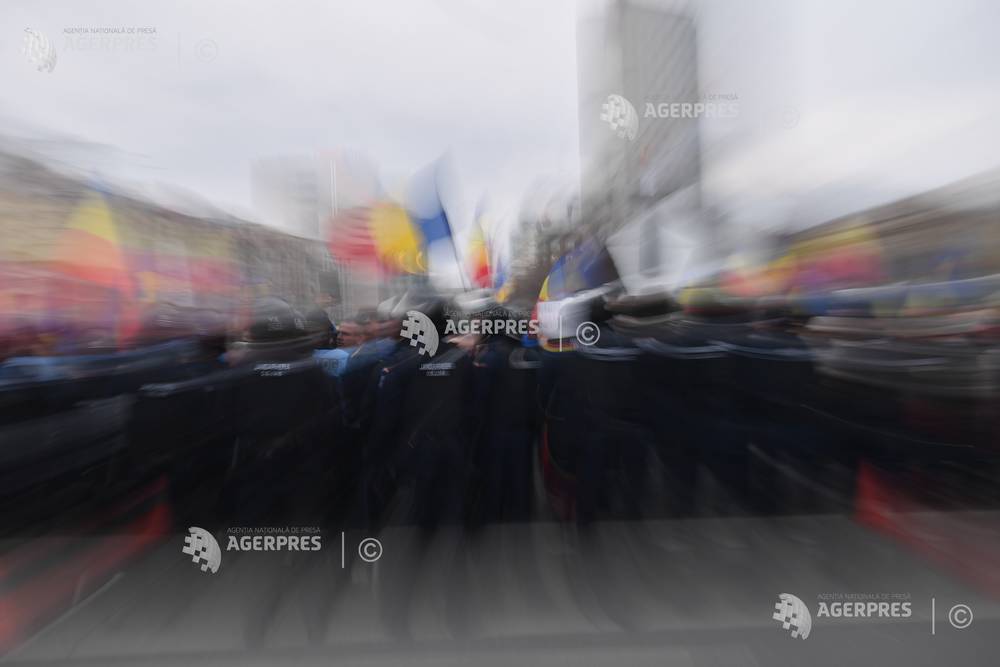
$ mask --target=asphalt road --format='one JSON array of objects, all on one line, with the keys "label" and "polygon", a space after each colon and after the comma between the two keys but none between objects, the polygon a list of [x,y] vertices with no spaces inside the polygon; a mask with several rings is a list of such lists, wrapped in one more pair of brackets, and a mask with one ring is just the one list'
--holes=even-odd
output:
[{"label": "asphalt road", "polygon": [[[846,518],[817,516],[600,523],[584,535],[571,525],[552,523],[494,526],[473,534],[445,528],[427,536],[407,527],[388,528],[378,535],[384,554],[372,564],[357,557],[357,545],[366,535],[345,532],[342,560],[340,531],[324,531],[322,551],[312,553],[225,553],[218,573],[202,572],[182,551],[183,535],[174,535],[4,659],[9,664],[81,665],[350,664],[377,665],[673,665],[878,664],[993,665],[1000,646],[1000,605],[964,576]],[[913,606],[910,618],[817,618],[817,601],[851,594],[904,594]],[[794,639],[771,617],[779,592],[796,594],[813,612],[809,639]],[[947,619],[954,604],[967,604],[975,616],[971,626],[957,630]],[[999,526],[998,516],[977,514],[976,524]],[[931,598],[936,611],[932,634]],[[951,526],[962,517],[947,515]]]}]

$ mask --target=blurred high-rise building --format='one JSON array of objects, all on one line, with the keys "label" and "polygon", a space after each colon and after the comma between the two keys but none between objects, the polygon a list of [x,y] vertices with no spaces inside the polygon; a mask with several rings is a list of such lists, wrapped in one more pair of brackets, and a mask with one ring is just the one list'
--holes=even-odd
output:
[{"label": "blurred high-rise building", "polygon": [[288,233],[308,238],[320,238],[320,193],[315,160],[306,157],[286,156],[258,160],[253,166],[251,175],[253,205],[262,222],[276,227]]},{"label": "blurred high-rise building", "polygon": [[[261,221],[294,235],[306,238],[328,240],[330,221],[340,212],[372,204],[379,196],[381,190],[376,166],[364,155],[344,150],[330,150],[308,155],[274,156],[258,160],[252,168],[252,192],[254,208]],[[333,297],[334,303],[328,308],[336,318],[346,317],[358,307],[375,303],[380,295],[379,286],[372,276],[351,266],[333,262],[327,258],[329,265],[324,269],[323,291]]]},{"label": "blurred high-rise building", "polygon": [[[334,216],[354,208],[367,206],[378,200],[382,193],[378,171],[374,163],[363,154],[345,150],[321,151],[315,159],[315,166],[319,197],[320,234],[325,239],[331,238],[329,226]],[[335,305],[330,309],[335,318],[351,317],[359,308],[375,305],[383,296],[383,286],[380,278],[349,263],[337,262]]]},{"label": "blurred high-rise building", "polygon": [[323,151],[313,155],[272,156],[258,160],[252,168],[252,194],[254,207],[262,222],[275,226],[289,233],[309,238],[322,238],[326,236],[328,222],[337,211],[370,204],[378,197],[380,189],[377,171],[373,163],[362,155],[346,151]]},{"label": "blurred high-rise building", "polygon": [[[675,220],[684,220],[685,227],[700,208],[700,152],[698,118],[674,105],[700,102],[695,25],[684,1],[656,0],[640,3],[617,0],[592,3],[581,9],[578,25],[578,59],[582,221],[590,227],[607,232],[629,226],[643,241],[632,244],[634,251],[619,259],[631,265],[622,267],[625,273],[655,273],[669,257],[663,257],[663,231]],[[634,115],[623,114],[615,127],[608,108],[622,101],[634,110]]]}]

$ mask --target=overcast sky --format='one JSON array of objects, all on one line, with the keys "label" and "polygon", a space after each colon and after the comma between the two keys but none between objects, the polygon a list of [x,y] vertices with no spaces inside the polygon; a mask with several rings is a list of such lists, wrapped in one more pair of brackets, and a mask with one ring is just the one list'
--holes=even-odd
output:
[{"label": "overcast sky", "polygon": [[[162,181],[190,189],[235,212],[251,213],[250,164],[257,158],[347,148],[370,155],[392,182],[450,150],[470,206],[486,191],[499,207],[515,207],[522,193],[540,181],[554,191],[576,182],[579,165],[575,26],[578,7],[570,0],[358,0],[349,2],[231,1],[168,2],[6,0],[1,7],[0,122],[8,131],[23,126],[58,132],[107,146],[103,168],[136,181]],[[702,121],[704,191],[709,201],[749,229],[776,223],[816,222],[992,168],[1000,162],[1000,39],[1000,4],[994,0],[704,0],[694,4],[698,29],[698,64],[702,93],[739,96],[738,117]],[[155,27],[155,48],[140,51],[70,43],[65,28]],[[26,26],[44,32],[56,46],[59,61],[51,74],[37,72],[20,52]]]},{"label": "overcast sky", "polygon": [[[465,0],[366,0],[362,2],[214,1],[138,3],[114,0],[4,2],[0,59],[0,118],[9,130],[20,125],[67,134],[118,149],[103,152],[102,169],[135,180],[168,182],[194,191],[233,211],[251,211],[250,166],[257,157],[346,149],[366,153],[384,172],[389,185],[448,150],[470,201],[487,191],[500,207],[540,179],[575,183],[578,167],[575,28],[574,9],[568,0],[480,2]],[[113,48],[65,34],[67,28],[114,27],[155,27],[155,43],[146,38],[145,48]],[[59,61],[51,74],[36,71],[20,52],[26,26],[40,31],[55,44]]]},{"label": "overcast sky", "polygon": [[703,187],[709,199],[727,211],[746,233],[776,224],[812,224],[958,180],[1000,166],[1000,3],[993,0],[707,0],[697,3],[699,22],[699,66],[703,93],[737,93],[740,106],[737,118],[706,120],[701,124],[704,158]]}]

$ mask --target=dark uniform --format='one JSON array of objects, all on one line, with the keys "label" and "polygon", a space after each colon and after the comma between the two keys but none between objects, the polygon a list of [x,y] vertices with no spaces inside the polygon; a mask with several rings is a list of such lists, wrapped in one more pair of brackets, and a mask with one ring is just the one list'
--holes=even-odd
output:
[{"label": "dark uniform", "polygon": [[485,521],[528,520],[530,513],[533,438],[538,427],[537,384],[538,355],[534,348],[526,348],[508,336],[494,334],[485,341],[476,360],[476,403],[481,411],[478,431],[477,466],[482,479],[480,506],[480,518]]},{"label": "dark uniform", "polygon": [[461,518],[468,467],[468,435],[474,428],[472,359],[464,350],[447,343],[442,343],[437,354],[432,357],[421,356],[405,392],[401,412],[401,461],[414,482],[414,502],[410,519],[421,526],[429,529],[442,522],[453,523]]},{"label": "dark uniform", "polygon": [[246,525],[277,515],[283,510],[295,512],[294,520],[321,520],[323,515],[322,479],[332,462],[331,456],[336,445],[336,427],[340,420],[336,385],[312,357],[314,338],[307,333],[303,318],[284,301],[268,297],[257,304],[248,342],[239,361],[249,374],[237,387],[234,399],[236,419],[233,464],[234,510]]},{"label": "dark uniform", "polygon": [[359,495],[359,521],[366,528],[378,521],[393,495],[398,492],[400,444],[402,437],[402,409],[410,382],[422,357],[404,341],[399,341],[385,358],[377,364],[368,376],[367,384],[359,401],[358,422],[363,439]]}]

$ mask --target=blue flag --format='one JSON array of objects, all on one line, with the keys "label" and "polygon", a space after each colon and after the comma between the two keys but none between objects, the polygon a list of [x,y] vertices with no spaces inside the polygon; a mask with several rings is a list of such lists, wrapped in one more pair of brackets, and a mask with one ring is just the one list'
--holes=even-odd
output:
[{"label": "blue flag", "polygon": [[452,240],[452,231],[441,201],[438,188],[438,163],[436,162],[416,173],[412,178],[407,193],[407,207],[414,222],[422,232],[426,245],[442,239]]}]

